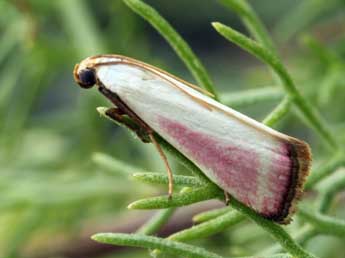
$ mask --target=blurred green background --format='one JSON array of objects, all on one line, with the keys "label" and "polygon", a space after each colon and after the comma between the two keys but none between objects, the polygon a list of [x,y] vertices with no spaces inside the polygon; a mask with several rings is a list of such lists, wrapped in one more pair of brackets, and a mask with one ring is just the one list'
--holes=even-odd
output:
[{"label": "blurred green background", "polygon": [[[164,171],[160,160],[153,147],[141,143],[125,130],[100,117],[95,107],[111,105],[96,90],[84,91],[74,83],[72,73],[74,65],[84,58],[94,54],[109,53],[126,55],[160,67],[189,81],[194,82],[184,65],[165,41],[152,27],[128,8],[122,1],[44,0],[0,0],[0,247],[0,256],[8,258],[27,257],[146,257],[148,252],[110,247],[92,242],[88,237],[94,233],[104,231],[132,232],[153,213],[130,211],[126,208],[129,203],[139,198],[166,192],[165,187],[145,185],[128,179],[127,172]],[[344,71],[345,41],[345,7],[342,0],[325,0],[263,0],[251,2],[253,7],[264,21],[278,46],[283,59],[299,88],[320,111],[342,145],[345,140],[345,75]],[[242,31],[243,27],[237,16],[213,0],[190,0],[160,1],[146,0],[155,8],[176,28],[191,46],[207,68],[224,100],[243,91],[263,88],[272,93],[269,98],[253,103],[233,103],[234,108],[260,121],[283,98],[280,89],[276,89],[268,69],[255,59],[225,40],[210,26],[210,22],[220,21]],[[251,254],[271,242],[261,230],[247,223],[213,237],[197,242],[226,255]],[[317,136],[307,128],[297,113],[292,113],[276,126],[279,130],[303,139],[312,145],[315,165],[327,158],[327,153]],[[308,243],[308,248],[323,257],[344,257],[345,250],[341,240],[329,237],[317,237]],[[211,207],[220,206],[220,202],[210,202],[182,210],[169,225],[168,233],[190,225],[192,214]],[[345,218],[345,196],[340,194],[333,212]],[[117,161],[109,160],[105,154],[115,157]],[[261,236],[259,241],[253,236]]]}]

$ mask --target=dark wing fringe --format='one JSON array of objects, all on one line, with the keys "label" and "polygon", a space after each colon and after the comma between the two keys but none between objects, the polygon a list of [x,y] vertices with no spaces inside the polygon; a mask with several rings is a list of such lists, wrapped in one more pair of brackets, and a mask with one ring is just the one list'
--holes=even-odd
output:
[{"label": "dark wing fringe", "polygon": [[297,139],[289,136],[287,143],[289,151],[289,155],[291,159],[292,163],[291,169],[290,184],[288,188],[283,202],[279,213],[270,218],[271,219],[281,224],[287,224],[291,222],[291,216],[296,212],[297,206],[297,202],[302,198],[304,184],[309,173],[311,166],[311,159],[312,161],[311,151],[309,145],[303,141]]}]

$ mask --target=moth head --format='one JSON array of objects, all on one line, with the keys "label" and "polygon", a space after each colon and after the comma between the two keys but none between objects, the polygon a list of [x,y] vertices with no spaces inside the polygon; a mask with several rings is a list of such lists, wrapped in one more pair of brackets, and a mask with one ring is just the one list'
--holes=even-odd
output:
[{"label": "moth head", "polygon": [[109,83],[106,76],[105,76],[108,72],[103,68],[118,64],[122,62],[124,58],[120,56],[116,55],[96,55],[87,58],[83,60],[78,64],[75,65],[73,73],[75,81],[79,84],[79,86],[86,89],[91,88],[95,85],[102,87],[106,87]]},{"label": "moth head", "polygon": [[79,84],[80,87],[88,89],[89,88],[93,87],[97,82],[96,74],[96,70],[94,68],[88,67],[82,67],[78,64],[75,65],[74,72],[73,71],[75,81]]}]

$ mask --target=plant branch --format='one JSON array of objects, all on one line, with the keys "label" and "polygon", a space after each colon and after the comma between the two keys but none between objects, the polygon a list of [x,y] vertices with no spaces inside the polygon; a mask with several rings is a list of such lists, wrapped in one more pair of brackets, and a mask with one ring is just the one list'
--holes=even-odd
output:
[{"label": "plant branch", "polygon": [[169,235],[169,239],[177,241],[183,241],[204,238],[213,235],[220,232],[229,227],[235,225],[244,220],[245,216],[237,211],[231,210],[224,214],[213,219],[207,221],[198,225],[192,227],[176,233],[170,236]]},{"label": "plant branch", "polygon": [[343,171],[338,171],[341,173],[337,173],[326,181],[327,185],[320,190],[319,207],[319,209],[320,213],[326,213],[330,208],[335,195],[339,192],[345,189],[345,182],[344,169],[341,170]]},{"label": "plant branch", "polygon": [[221,256],[207,251],[203,249],[198,247],[156,237],[148,236],[137,234],[108,233],[98,233],[100,234],[93,235],[92,239],[98,242],[108,244],[126,246],[139,247],[149,249],[159,249],[170,254],[172,254],[176,257],[184,257],[207,258],[221,258]]},{"label": "plant branch", "polygon": [[215,198],[222,198],[222,193],[219,188],[212,186],[202,187],[182,192],[177,194],[173,194],[172,198],[170,199],[166,196],[161,196],[149,198],[141,199],[129,204],[128,209],[162,209],[166,208],[183,206],[198,202]]},{"label": "plant branch", "polygon": [[[295,242],[300,243],[298,244],[303,245],[309,240],[317,234],[317,232],[314,227],[313,227],[310,225],[305,225],[296,232],[295,232],[291,235]],[[259,255],[265,255],[272,254],[280,252],[284,251],[283,250],[282,246],[279,244],[275,244],[271,246],[259,253]]]},{"label": "plant branch", "polygon": [[292,256],[288,254],[274,254],[276,255],[260,256],[254,256],[238,257],[241,258],[292,258]]},{"label": "plant branch", "polygon": [[266,231],[289,253],[294,257],[303,258],[309,258],[316,257],[310,254],[305,250],[296,242],[293,239],[282,227],[266,219],[259,215],[249,208],[243,204],[232,198],[231,201],[232,207],[238,211],[244,214],[260,226]]},{"label": "plant branch", "polygon": [[340,152],[341,153],[336,153],[331,159],[314,171],[311,174],[308,178],[308,179],[305,185],[305,189],[310,189],[313,187],[323,179],[328,176],[332,173],[339,167],[345,165],[345,159],[344,154]]},{"label": "plant branch", "polygon": [[275,53],[276,53],[275,47],[264,25],[256,14],[252,7],[248,4],[246,0],[219,0],[223,5],[235,11],[241,18],[244,24],[252,36],[259,42],[268,49]]},{"label": "plant branch", "polygon": [[186,42],[176,31],[157,11],[147,4],[142,1],[138,0],[123,0],[132,10],[138,14],[153,26],[166,40],[185,64],[194,77],[198,84],[203,87],[215,96],[215,99],[218,99],[213,83],[210,78],[206,70],[200,61],[191,48]]},{"label": "plant branch", "polygon": [[115,174],[120,174],[127,177],[134,172],[142,170],[142,169],[129,165],[128,164],[124,162],[114,158],[111,156],[104,153],[94,153],[92,156],[92,161],[103,168]]},{"label": "plant branch", "polygon": [[291,102],[289,97],[285,97],[272,111],[268,114],[262,122],[264,124],[270,127],[271,127],[274,125],[284,117],[289,111],[291,106]]},{"label": "plant branch", "polygon": [[220,98],[222,103],[229,106],[233,108],[239,107],[243,107],[264,102],[281,100],[283,97],[283,91],[280,89],[276,87],[263,87],[265,88],[261,88],[245,90],[238,92],[233,92],[225,93],[221,94]]},{"label": "plant branch", "polygon": [[316,211],[310,211],[304,208],[299,207],[299,215],[307,221],[314,226],[317,231],[322,233],[327,234],[335,235],[343,237],[345,236],[345,221],[328,216],[322,214]]},{"label": "plant branch", "polygon": [[175,211],[175,208],[169,208],[157,212],[153,217],[137,230],[137,233],[140,234],[148,235],[152,235],[159,231],[163,225],[165,225],[167,222],[171,217]]},{"label": "plant branch", "polygon": [[[169,180],[167,175],[160,173],[152,173],[146,172],[148,173],[136,173],[132,175],[134,179],[140,181],[148,183],[169,185],[168,184]],[[198,179],[192,176],[191,176],[174,175],[174,185],[179,186],[192,186],[199,187],[204,185],[206,184],[201,183]]]},{"label": "plant branch", "polygon": [[193,221],[196,223],[202,223],[212,219],[214,219],[220,216],[225,214],[231,210],[232,208],[228,206],[221,208],[207,211],[196,215],[193,217]]}]

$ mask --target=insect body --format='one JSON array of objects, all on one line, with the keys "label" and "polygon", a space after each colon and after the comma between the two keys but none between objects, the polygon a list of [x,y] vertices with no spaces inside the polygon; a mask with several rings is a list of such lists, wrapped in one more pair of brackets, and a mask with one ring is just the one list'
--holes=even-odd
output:
[{"label": "insect body", "polygon": [[[117,109],[112,109],[112,117],[117,120],[121,119],[121,115],[126,114],[138,124],[142,134],[136,130],[140,138],[152,141],[165,158],[153,136],[153,132],[157,133],[194,163],[205,173],[208,178],[234,197],[265,217],[281,223],[288,223],[295,208],[296,201],[301,195],[303,184],[310,168],[311,158],[309,146],[304,142],[276,131],[214,100],[205,94],[201,89],[157,68],[130,58],[116,55],[100,55],[85,59],[75,68],[74,75],[76,80],[81,87],[88,88],[96,84],[101,92],[116,105]],[[169,171],[170,169],[166,159],[164,159]],[[172,177],[169,190],[172,191]]]}]

